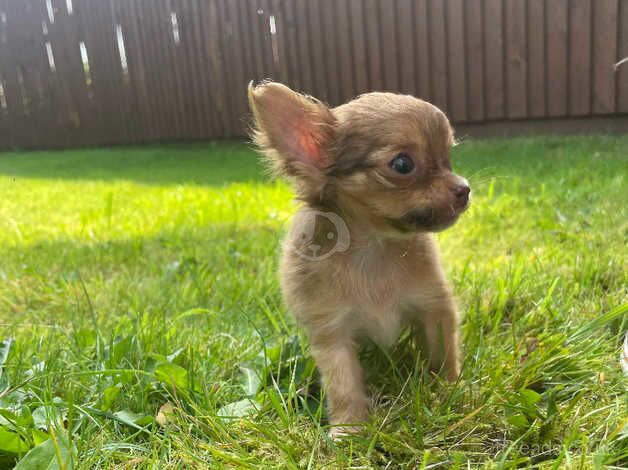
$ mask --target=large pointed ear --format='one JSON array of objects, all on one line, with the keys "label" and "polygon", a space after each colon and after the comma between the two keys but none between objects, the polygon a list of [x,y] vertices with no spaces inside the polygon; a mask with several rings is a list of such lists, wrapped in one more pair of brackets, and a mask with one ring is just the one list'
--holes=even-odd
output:
[{"label": "large pointed ear", "polygon": [[253,132],[253,140],[264,152],[279,173],[291,176],[314,176],[332,164],[330,150],[334,140],[334,127],[335,119],[327,106],[315,99],[295,92],[286,86],[279,83],[267,82],[254,87],[251,81],[248,88],[248,99],[255,121],[255,128]]}]

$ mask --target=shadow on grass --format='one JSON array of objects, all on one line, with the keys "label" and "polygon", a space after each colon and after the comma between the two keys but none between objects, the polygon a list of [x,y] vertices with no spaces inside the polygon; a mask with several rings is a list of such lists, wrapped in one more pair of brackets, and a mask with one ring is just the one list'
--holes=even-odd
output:
[{"label": "shadow on grass", "polygon": [[206,308],[216,312],[225,320],[244,311],[265,324],[265,316],[258,311],[261,300],[278,304],[278,291],[276,283],[276,253],[282,232],[277,227],[263,224],[247,226],[226,223],[200,227],[192,231],[164,232],[149,236],[91,243],[74,240],[59,240],[40,242],[27,247],[0,249],[3,265],[0,269],[0,277],[10,280],[0,290],[0,297],[4,296],[25,314],[33,314],[35,319],[52,318],[62,323],[70,320],[66,315],[76,295],[83,297],[82,282],[86,286],[96,310],[122,313],[129,310],[148,311],[161,311],[177,314],[192,308]]},{"label": "shadow on grass", "polygon": [[178,144],[129,148],[111,148],[56,151],[21,152],[0,153],[0,174],[17,179],[22,178],[105,181],[132,181],[144,184],[160,185],[189,184],[218,186],[229,183],[263,181],[267,179],[258,155],[250,145],[243,141],[221,141],[215,142],[182,145]]}]

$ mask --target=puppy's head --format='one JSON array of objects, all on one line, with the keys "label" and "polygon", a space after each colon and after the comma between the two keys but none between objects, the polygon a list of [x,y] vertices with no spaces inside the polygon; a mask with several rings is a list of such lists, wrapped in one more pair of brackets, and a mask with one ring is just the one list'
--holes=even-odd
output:
[{"label": "puppy's head", "polygon": [[417,231],[438,231],[450,226],[468,206],[470,189],[465,179],[452,173],[448,154],[453,143],[453,132],[445,115],[435,106],[411,96],[386,93],[369,93],[338,107],[331,109],[313,98],[299,94],[278,83],[266,83],[255,87],[249,85],[249,100],[255,119],[254,141],[260,146],[276,171],[292,180],[299,197],[310,205],[328,208],[370,223],[377,231],[410,233]]}]

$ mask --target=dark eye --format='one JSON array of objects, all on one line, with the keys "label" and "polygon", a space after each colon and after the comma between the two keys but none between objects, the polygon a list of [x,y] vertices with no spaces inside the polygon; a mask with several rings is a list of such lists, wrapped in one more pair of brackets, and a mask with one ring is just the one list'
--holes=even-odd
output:
[{"label": "dark eye", "polygon": [[412,172],[415,167],[414,163],[412,159],[408,154],[404,153],[399,153],[390,161],[389,165],[392,169],[398,173],[403,174],[408,174]]}]

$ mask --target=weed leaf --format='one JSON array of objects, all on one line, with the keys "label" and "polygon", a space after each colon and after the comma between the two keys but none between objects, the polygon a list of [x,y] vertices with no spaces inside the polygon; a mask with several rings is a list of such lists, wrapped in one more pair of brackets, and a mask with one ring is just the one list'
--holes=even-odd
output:
[{"label": "weed leaf", "polygon": [[3,428],[0,428],[0,452],[4,453],[17,454],[22,453],[27,451],[29,447],[20,437],[17,433],[7,430]]},{"label": "weed leaf", "polygon": [[188,374],[187,370],[180,366],[169,362],[160,362],[155,369],[155,376],[157,379],[173,388],[186,390],[188,386]]},{"label": "weed leaf", "polygon": [[38,445],[29,451],[15,466],[14,470],[73,470],[73,466],[72,451],[67,440],[64,436],[58,435],[56,441],[57,447],[53,439],[49,439]]},{"label": "weed leaf", "polygon": [[220,408],[217,414],[222,417],[242,417],[250,415],[258,410],[258,404],[249,398],[244,399],[236,402],[230,403]]}]

